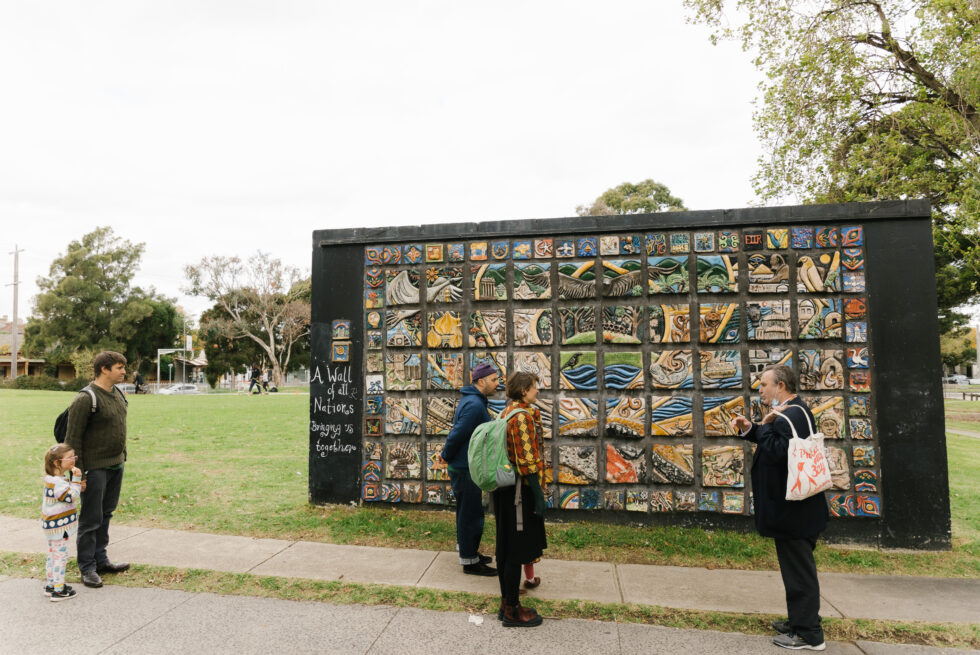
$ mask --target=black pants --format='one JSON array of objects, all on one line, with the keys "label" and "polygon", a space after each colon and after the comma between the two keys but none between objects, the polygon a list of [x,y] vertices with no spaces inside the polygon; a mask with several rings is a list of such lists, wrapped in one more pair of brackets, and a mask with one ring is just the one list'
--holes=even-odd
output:
[{"label": "black pants", "polygon": [[106,550],[109,543],[109,523],[118,504],[123,476],[123,467],[116,469],[97,469],[87,471],[86,488],[81,495],[81,507],[78,521],[77,544],[77,559],[79,570],[83,573],[96,570],[98,566],[109,562]]},{"label": "black pants", "polygon": [[820,603],[819,585],[813,552],[817,539],[774,539],[781,574],[785,590],[789,625],[801,638],[812,645],[823,643],[824,637],[819,613]]},{"label": "black pants", "polygon": [[479,563],[479,549],[483,533],[485,521],[485,515],[483,503],[482,490],[473,482],[468,469],[451,469],[449,472],[451,485],[456,501],[456,512],[457,546],[460,564],[465,565]]},{"label": "black pants", "polygon": [[502,560],[498,553],[497,562],[498,579],[502,598],[507,605],[514,606],[519,605],[519,594],[522,568],[523,564],[515,556],[505,556]]}]

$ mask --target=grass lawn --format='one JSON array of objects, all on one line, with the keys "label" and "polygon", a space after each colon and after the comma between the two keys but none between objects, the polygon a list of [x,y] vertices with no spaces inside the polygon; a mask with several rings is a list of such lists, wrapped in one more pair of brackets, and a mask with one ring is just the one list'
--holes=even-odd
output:
[{"label": "grass lawn", "polygon": [[[307,429],[309,396],[286,393],[252,397],[223,394],[192,396],[130,396],[128,449],[129,459],[117,521],[135,525],[276,538],[452,551],[456,540],[452,512],[345,506],[311,507],[307,501]],[[579,522],[549,524],[549,558],[764,570],[778,569],[771,541],[756,535],[686,528],[621,526]],[[949,445],[954,547],[950,552],[905,553],[818,546],[817,557],[820,571],[980,577],[980,441],[976,438],[949,436]],[[52,444],[53,420],[73,398],[69,393],[0,389],[0,514],[31,518],[38,516],[42,453]],[[484,552],[490,552],[494,532],[491,518],[485,531]],[[980,411],[974,429],[980,432]],[[957,412],[956,400],[947,402]]]}]

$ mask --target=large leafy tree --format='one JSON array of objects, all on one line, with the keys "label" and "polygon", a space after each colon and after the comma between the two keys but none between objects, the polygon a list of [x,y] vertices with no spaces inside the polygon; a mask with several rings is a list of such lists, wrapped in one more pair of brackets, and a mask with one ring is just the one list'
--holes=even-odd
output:
[{"label": "large leafy tree", "polygon": [[605,191],[589,205],[581,205],[576,208],[576,213],[580,216],[592,216],[626,214],[655,213],[669,211],[682,211],[686,210],[682,200],[672,195],[668,187],[652,179],[648,179],[637,183],[626,182]]},{"label": "large leafy tree", "polygon": [[149,364],[156,349],[172,343],[179,330],[180,322],[172,300],[161,296],[153,288],[146,290],[131,285],[145,247],[142,243],[135,244],[115,236],[111,228],[101,227],[69,243],[65,253],[52,262],[48,277],[39,277],[37,283],[41,291],[34,299],[33,315],[25,329],[25,346],[30,352],[45,355],[48,360],[70,361],[84,351],[114,350],[123,353],[135,369]]},{"label": "large leafy tree", "polygon": [[739,39],[765,77],[760,86],[761,98],[753,120],[765,150],[754,183],[764,201],[790,195],[812,202],[836,202],[925,197],[932,201],[940,318],[945,331],[966,319],[953,308],[976,297],[980,268],[978,229],[980,210],[980,2],[970,0],[684,0],[694,19],[715,27],[714,37]]},{"label": "large leafy tree", "polygon": [[[265,359],[265,353],[257,343],[250,339],[234,338],[230,329],[231,316],[219,302],[201,314],[199,333],[199,340],[207,355],[206,378],[212,387],[216,386],[220,377],[226,374],[242,373],[253,363],[260,363]],[[252,326],[252,330],[259,332],[259,326]]]},{"label": "large leafy tree", "polygon": [[310,298],[309,287],[298,269],[287,265],[265,253],[260,252],[245,262],[237,257],[212,256],[204,258],[196,265],[189,265],[184,268],[188,279],[187,292],[208,298],[220,309],[209,316],[207,329],[212,331],[211,342],[246,340],[258,347],[272,367],[275,385],[281,386],[284,373],[294,368],[308,350],[310,319]]}]

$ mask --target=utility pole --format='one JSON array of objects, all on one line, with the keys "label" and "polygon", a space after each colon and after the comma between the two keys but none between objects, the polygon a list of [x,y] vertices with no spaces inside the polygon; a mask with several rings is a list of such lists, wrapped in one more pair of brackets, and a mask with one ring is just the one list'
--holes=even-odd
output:
[{"label": "utility pole", "polygon": [[5,286],[13,286],[13,319],[11,325],[11,367],[10,380],[17,378],[17,361],[18,345],[17,341],[18,333],[18,300],[19,278],[19,253],[24,251],[15,244],[15,250],[10,253],[14,255],[14,282]]}]

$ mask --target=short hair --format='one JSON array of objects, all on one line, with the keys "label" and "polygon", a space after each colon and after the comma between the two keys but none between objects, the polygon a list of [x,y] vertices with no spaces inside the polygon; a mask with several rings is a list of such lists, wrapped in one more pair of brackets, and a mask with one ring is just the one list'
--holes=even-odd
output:
[{"label": "short hair", "polygon": [[517,401],[522,401],[525,393],[534,385],[538,383],[539,379],[537,375],[533,373],[519,371],[514,373],[508,378],[505,391],[508,398]]},{"label": "short hair", "polygon": [[68,452],[73,450],[72,447],[64,443],[54,445],[45,453],[44,460],[44,470],[47,475],[57,475],[58,472],[55,467],[55,463],[59,460]]},{"label": "short hair", "polygon": [[780,364],[776,365],[770,365],[764,368],[761,373],[772,372],[777,384],[781,382],[785,385],[786,390],[791,393],[796,393],[796,378],[794,372],[789,366]]},{"label": "short hair", "polygon": [[93,361],[94,376],[98,377],[101,373],[103,368],[111,368],[118,363],[124,365],[128,362],[123,354],[113,351],[102,351],[96,355]]}]

